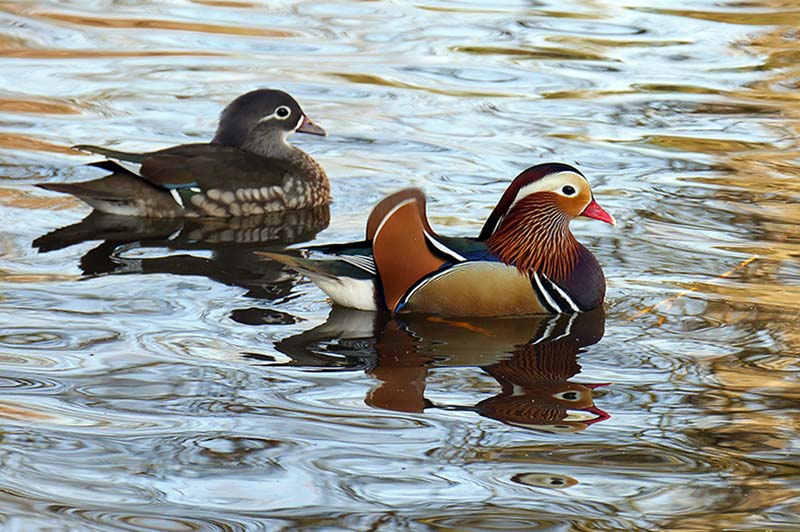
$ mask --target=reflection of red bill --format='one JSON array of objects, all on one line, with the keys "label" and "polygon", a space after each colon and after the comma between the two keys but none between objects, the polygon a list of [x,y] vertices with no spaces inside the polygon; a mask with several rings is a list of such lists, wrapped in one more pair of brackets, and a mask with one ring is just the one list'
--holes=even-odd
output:
[{"label": "reflection of red bill", "polygon": [[595,406],[583,409],[584,411],[589,412],[596,415],[597,417],[593,419],[583,421],[588,425],[592,425],[591,424],[607,420],[611,417],[609,414]]}]

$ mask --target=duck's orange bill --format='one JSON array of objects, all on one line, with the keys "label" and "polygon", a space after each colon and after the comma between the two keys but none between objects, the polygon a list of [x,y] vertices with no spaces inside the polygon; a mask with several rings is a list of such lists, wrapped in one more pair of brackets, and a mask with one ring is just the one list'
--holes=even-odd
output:
[{"label": "duck's orange bill", "polygon": [[608,213],[593,199],[590,202],[581,214],[581,216],[596,219],[611,224],[612,226],[616,226],[616,220]]}]

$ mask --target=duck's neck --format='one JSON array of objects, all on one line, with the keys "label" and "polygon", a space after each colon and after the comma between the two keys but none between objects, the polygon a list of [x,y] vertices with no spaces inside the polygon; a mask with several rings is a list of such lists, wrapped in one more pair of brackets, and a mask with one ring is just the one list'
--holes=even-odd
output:
[{"label": "duck's neck", "polygon": [[535,272],[542,273],[553,281],[562,282],[569,277],[578,261],[580,245],[569,229],[569,218],[552,202],[529,196],[512,207],[494,232],[486,241],[488,248],[504,262],[514,266],[524,273],[531,275]]},{"label": "duck's neck", "polygon": [[256,133],[251,133],[242,143],[241,148],[246,151],[259,155],[263,157],[287,160],[292,160],[301,157],[303,153],[300,149],[293,146],[287,142],[288,132],[273,129],[268,131],[260,131]]}]

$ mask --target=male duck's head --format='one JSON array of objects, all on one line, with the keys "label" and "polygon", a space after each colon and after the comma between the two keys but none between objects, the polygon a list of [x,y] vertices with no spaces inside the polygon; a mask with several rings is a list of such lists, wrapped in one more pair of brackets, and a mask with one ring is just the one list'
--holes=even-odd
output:
[{"label": "male duck's head", "polygon": [[580,171],[570,165],[559,163],[548,163],[530,167],[517,176],[508,188],[488,218],[479,237],[504,261],[526,272],[542,271],[552,279],[562,279],[569,275],[577,260],[578,244],[569,230],[569,222],[576,217],[587,217],[615,225],[615,220],[594,199],[588,181]]},{"label": "male duck's head", "polygon": [[484,240],[505,229],[514,218],[525,218],[536,226],[549,229],[563,227],[574,218],[582,216],[599,220],[615,225],[615,221],[594,199],[587,179],[580,171],[570,165],[559,163],[547,163],[532,166],[518,175],[505,192],[488,218],[481,232],[480,239]]}]

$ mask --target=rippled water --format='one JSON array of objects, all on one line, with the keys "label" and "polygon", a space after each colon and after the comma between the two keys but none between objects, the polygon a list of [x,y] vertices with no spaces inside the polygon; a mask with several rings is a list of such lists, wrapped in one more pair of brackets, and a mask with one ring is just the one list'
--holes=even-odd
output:
[{"label": "rippled water", "polygon": [[[800,99],[800,4],[794,1],[731,2],[650,0],[541,2],[504,1],[328,2],[179,0],[157,1],[0,2],[0,324],[0,522],[5,530],[798,530],[800,255]],[[334,310],[316,287],[251,253],[307,241],[332,242],[359,238],[371,204],[402,185],[422,186],[430,196],[431,221],[445,233],[474,235],[509,181],[521,168],[548,159],[578,164],[591,179],[598,199],[621,223],[616,229],[578,221],[572,228],[600,259],[610,283],[607,312],[577,319],[378,321],[373,314]],[[212,223],[127,221],[92,215],[78,201],[31,187],[34,183],[94,177],[68,145],[86,142],[139,150],[210,138],[221,107],[237,94],[265,85],[292,92],[331,137],[295,140],[329,169],[335,198],[330,210],[295,218]]]}]

